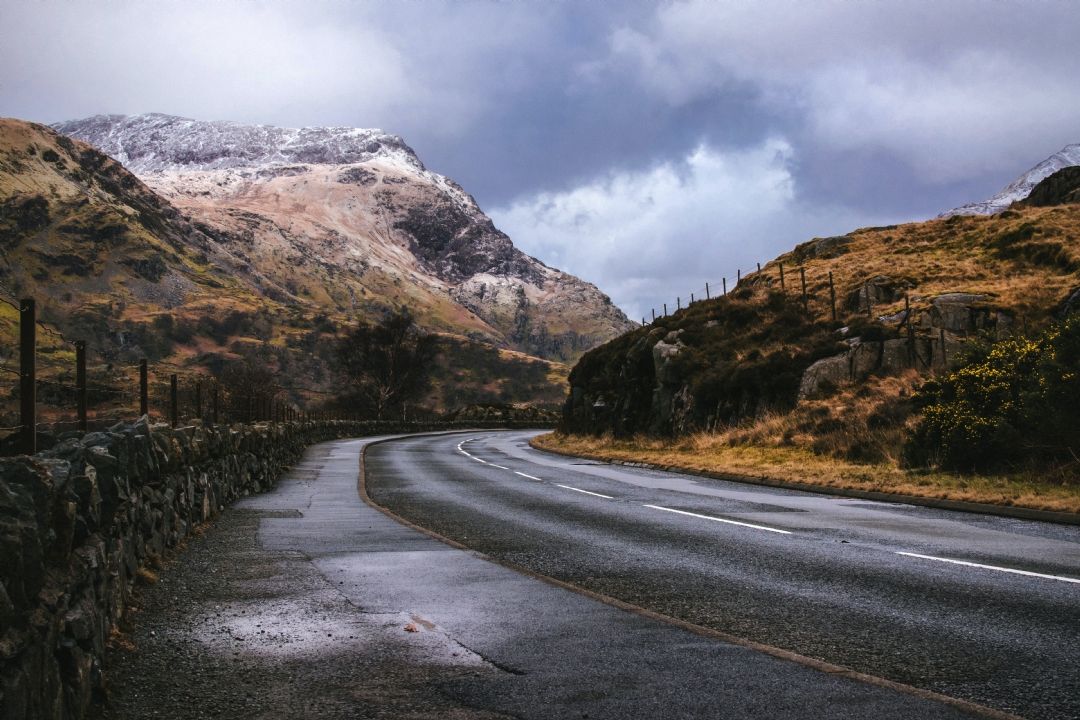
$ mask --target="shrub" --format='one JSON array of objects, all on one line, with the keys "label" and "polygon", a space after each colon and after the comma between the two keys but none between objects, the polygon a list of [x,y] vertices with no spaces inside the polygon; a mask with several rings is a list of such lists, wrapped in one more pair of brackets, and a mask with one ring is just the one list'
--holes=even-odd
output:
[{"label": "shrub", "polygon": [[1019,466],[1077,463],[1080,452],[1080,316],[1074,315],[1035,339],[1012,338],[972,351],[963,367],[938,380],[926,383],[915,396],[924,413],[906,445],[905,454],[908,463],[918,465],[936,464],[948,469],[963,471],[1003,470]]}]

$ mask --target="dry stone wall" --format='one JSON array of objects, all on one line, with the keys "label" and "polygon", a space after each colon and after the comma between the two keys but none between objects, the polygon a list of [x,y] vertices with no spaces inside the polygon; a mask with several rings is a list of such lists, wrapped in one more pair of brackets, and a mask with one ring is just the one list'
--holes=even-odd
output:
[{"label": "dry stone wall", "polygon": [[67,439],[40,455],[0,459],[0,718],[64,720],[83,718],[92,704],[103,699],[105,643],[124,611],[140,571],[235,499],[271,488],[284,469],[297,461],[306,445],[324,440],[407,430],[446,429],[447,425],[402,427],[385,423],[333,422],[179,428],[150,424],[145,420]]}]

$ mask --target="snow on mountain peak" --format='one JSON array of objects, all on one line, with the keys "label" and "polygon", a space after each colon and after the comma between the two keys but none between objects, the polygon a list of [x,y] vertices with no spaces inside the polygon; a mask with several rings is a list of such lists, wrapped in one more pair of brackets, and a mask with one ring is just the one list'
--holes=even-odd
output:
[{"label": "snow on mountain peak", "polygon": [[425,171],[421,161],[399,136],[387,134],[377,129],[329,127],[282,128],[265,125],[246,125],[229,121],[201,121],[157,113],[138,115],[99,115],[84,119],[58,123],[53,126],[58,132],[85,140],[138,174],[149,174],[170,171],[211,170],[279,164],[353,164],[375,159],[385,159],[419,172]]},{"label": "snow on mountain peak", "polygon": [[399,172],[420,177],[436,186],[461,209],[471,213],[480,212],[473,198],[449,178],[426,169],[420,159],[401,137],[375,129],[344,127],[283,128],[266,125],[247,125],[230,121],[203,121],[158,113],[137,115],[98,115],[83,119],[57,123],[52,126],[56,131],[85,141],[116,160],[140,177],[180,174],[189,176],[202,172],[225,172],[227,182],[251,176],[250,168],[290,165],[350,165],[376,161]]},{"label": "snow on mountain peak", "polygon": [[1019,177],[997,194],[985,201],[968,204],[945,212],[938,216],[942,218],[957,215],[991,215],[1005,210],[1013,203],[1027,198],[1037,184],[1062,168],[1080,165],[1080,143],[1066,146]]}]

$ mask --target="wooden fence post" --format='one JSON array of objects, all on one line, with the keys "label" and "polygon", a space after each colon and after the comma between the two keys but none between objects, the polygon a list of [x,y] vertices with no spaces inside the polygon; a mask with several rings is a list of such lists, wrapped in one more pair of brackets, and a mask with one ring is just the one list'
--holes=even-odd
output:
[{"label": "wooden fence post", "polygon": [[832,271],[829,271],[829,286],[830,294],[831,316],[833,322],[837,322],[836,297]]},{"label": "wooden fence post", "polygon": [[736,286],[736,288],[741,281],[741,269],[737,269],[737,273]]},{"label": "wooden fence post", "polygon": [[722,278],[722,286],[723,296],[726,296],[727,292],[726,281],[726,277]]},{"label": "wooden fence post", "polygon": [[666,303],[664,303],[663,306],[663,313],[665,317],[669,314],[668,313]]},{"label": "wooden fence post", "polygon": [[36,301],[32,298],[25,298],[20,301],[20,439],[21,451],[29,456],[35,454],[37,449],[36,416]]},{"label": "wooden fence post", "polygon": [[170,375],[170,426],[174,428],[178,426],[178,381],[177,374],[174,373]]},{"label": "wooden fence post", "polygon": [[77,429],[81,432],[87,432],[87,388],[86,365],[86,347],[84,341],[75,341],[76,355],[76,391],[77,413]]},{"label": "wooden fence post", "polygon": [[147,359],[141,359],[139,367],[140,397],[140,417],[148,415],[148,374]]},{"label": "wooden fence post", "polygon": [[677,297],[677,311],[681,310],[681,298]]},{"label": "wooden fence post", "polygon": [[915,342],[913,321],[908,294],[905,294],[905,320],[907,335],[908,357],[910,365],[915,368]]},{"label": "wooden fence post", "polygon": [[651,309],[651,318],[653,323],[655,323],[656,316],[655,313],[655,309]]},{"label": "wooden fence post", "polygon": [[710,298],[710,293],[709,284],[707,281],[705,285],[706,295],[706,299],[709,300]]}]

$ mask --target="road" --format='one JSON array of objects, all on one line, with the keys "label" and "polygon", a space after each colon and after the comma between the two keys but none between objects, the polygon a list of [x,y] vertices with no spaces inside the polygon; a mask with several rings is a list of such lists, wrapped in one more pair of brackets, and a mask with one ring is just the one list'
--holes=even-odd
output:
[{"label": "road", "polygon": [[[480,432],[466,435],[410,438],[373,446],[367,451],[367,488],[372,500],[411,521],[505,563],[687,622],[899,682],[1032,718],[1080,718],[1080,528],[760,487],[559,457],[530,449],[528,432]],[[716,672],[735,672],[732,683],[754,677],[759,670],[739,673],[729,661]]]}]

